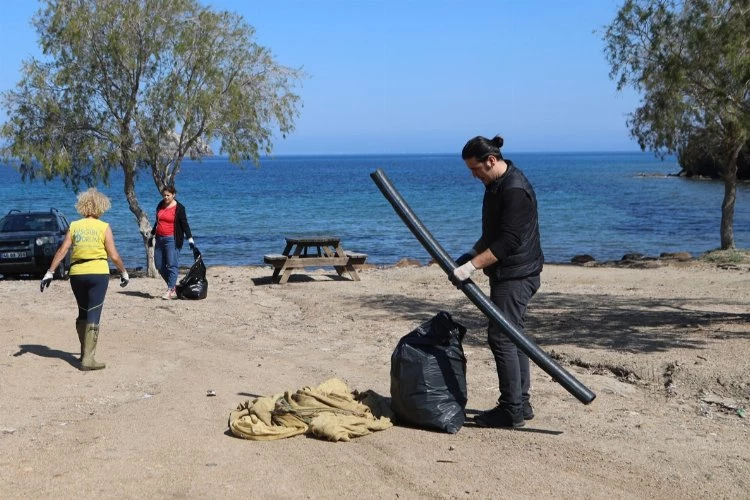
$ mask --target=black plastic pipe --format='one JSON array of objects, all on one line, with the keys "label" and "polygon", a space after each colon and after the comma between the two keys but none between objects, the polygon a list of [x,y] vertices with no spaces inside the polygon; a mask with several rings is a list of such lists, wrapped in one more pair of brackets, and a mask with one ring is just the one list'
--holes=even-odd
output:
[{"label": "black plastic pipe", "polygon": [[[493,302],[484,294],[479,286],[469,279],[464,282],[461,289],[464,293],[490,320],[494,322],[511,341],[542,369],[585,405],[595,400],[596,395],[584,385],[561,367],[532,341],[519,331],[516,326],[508,321]],[[444,250],[414,213],[389,180],[382,169],[378,169],[370,175],[382,193],[391,204],[396,212],[418,240],[444,271],[450,276],[457,266],[455,262]]]}]

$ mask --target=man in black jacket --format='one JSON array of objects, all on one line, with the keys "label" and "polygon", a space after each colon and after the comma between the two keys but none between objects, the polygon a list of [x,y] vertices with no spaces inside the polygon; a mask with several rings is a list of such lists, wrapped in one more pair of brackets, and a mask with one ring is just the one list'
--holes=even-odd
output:
[{"label": "man in black jacket", "polygon": [[[540,286],[540,276],[544,260],[540,242],[537,205],[535,193],[527,178],[511,161],[503,159],[500,149],[504,140],[499,136],[489,139],[479,136],[468,141],[462,152],[462,157],[472,174],[485,185],[482,213],[482,234],[469,253],[462,255],[457,261],[458,266],[449,278],[458,287],[479,268],[489,277],[491,299],[506,319],[514,324],[523,333],[525,314],[529,302]],[[495,359],[499,379],[500,397],[495,408],[481,413],[474,420],[479,425],[489,427],[521,427],[534,416],[529,394],[530,382],[530,367],[528,357],[491,321],[488,330],[488,341]]]}]

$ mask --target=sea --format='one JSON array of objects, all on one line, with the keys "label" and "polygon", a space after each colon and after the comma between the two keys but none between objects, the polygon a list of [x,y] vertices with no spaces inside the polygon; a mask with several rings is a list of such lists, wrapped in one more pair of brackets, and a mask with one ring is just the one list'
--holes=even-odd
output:
[{"label": "sea", "polygon": [[[483,185],[472,177],[458,154],[410,155],[349,155],[279,156],[262,158],[258,164],[233,165],[224,156],[184,161],[176,178],[177,198],[185,207],[194,238],[206,264],[234,266],[263,265],[263,254],[282,252],[286,235],[339,235],[345,249],[368,254],[367,263],[386,266],[407,258],[426,264],[432,259],[404,224],[370,176],[380,168],[437,242],[454,258],[469,249],[480,235]],[[520,153],[507,155],[527,176],[537,192],[542,244],[547,263],[569,263],[575,255],[587,254],[599,261],[618,260],[630,252],[656,258],[663,252],[689,252],[695,256],[720,247],[720,222],[724,187],[721,181],[686,179],[675,175],[681,170],[674,156],[661,159],[644,152],[584,152],[580,153]],[[75,193],[58,180],[23,182],[16,169],[0,164],[0,216],[12,209],[33,210],[60,209],[71,221],[77,218]],[[113,171],[109,185],[97,187],[111,198],[112,208],[101,218],[111,224],[117,248],[129,269],[146,266],[146,250],[124,196],[122,171]],[[750,249],[750,183],[738,184],[734,221],[736,247]],[[137,200],[153,222],[155,208],[161,197],[148,171],[140,172],[136,184]],[[190,265],[193,257],[183,248],[180,265]]]}]

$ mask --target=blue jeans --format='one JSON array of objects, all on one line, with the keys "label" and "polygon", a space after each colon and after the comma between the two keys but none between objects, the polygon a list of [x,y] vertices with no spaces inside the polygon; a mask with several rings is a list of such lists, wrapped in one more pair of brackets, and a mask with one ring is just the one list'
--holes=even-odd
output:
[{"label": "blue jeans", "polygon": [[160,236],[156,235],[155,240],[154,255],[155,265],[159,273],[166,283],[169,289],[175,288],[179,271],[179,251],[175,245],[175,240],[173,236]]}]

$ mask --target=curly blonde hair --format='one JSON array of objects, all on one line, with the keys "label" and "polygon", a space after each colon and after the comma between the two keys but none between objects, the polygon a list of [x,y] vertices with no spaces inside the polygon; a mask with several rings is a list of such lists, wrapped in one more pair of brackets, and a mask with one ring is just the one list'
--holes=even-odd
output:
[{"label": "curly blonde hair", "polygon": [[88,217],[92,217],[99,218],[105,212],[111,208],[111,204],[110,199],[95,188],[91,187],[86,191],[80,193],[77,198],[76,209],[81,216]]}]

